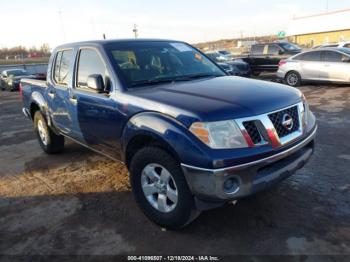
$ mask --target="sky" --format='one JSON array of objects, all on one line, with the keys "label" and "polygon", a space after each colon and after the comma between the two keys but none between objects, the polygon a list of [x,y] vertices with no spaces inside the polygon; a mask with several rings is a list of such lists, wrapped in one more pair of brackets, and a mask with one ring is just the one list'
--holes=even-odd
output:
[{"label": "sky", "polygon": [[47,42],[52,48],[62,43],[95,39],[102,39],[103,33],[108,38],[133,38],[133,24],[137,25],[140,38],[161,38],[181,40],[193,43],[246,36],[273,34],[287,30],[289,21],[295,16],[300,16],[318,13],[322,12],[350,8],[350,0],[227,0],[92,0],[44,0],[0,0],[0,24],[1,28],[0,47],[9,47],[21,45],[26,47],[39,46]]}]

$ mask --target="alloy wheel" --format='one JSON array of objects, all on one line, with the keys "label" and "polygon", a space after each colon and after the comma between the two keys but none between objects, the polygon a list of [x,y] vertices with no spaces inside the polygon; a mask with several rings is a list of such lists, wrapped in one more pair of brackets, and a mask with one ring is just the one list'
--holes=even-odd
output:
[{"label": "alloy wheel", "polygon": [[174,210],[177,204],[178,200],[178,191],[174,179],[168,170],[162,166],[158,164],[149,164],[143,169],[141,177],[141,186],[144,194],[148,202],[158,211],[164,213],[168,213]]}]

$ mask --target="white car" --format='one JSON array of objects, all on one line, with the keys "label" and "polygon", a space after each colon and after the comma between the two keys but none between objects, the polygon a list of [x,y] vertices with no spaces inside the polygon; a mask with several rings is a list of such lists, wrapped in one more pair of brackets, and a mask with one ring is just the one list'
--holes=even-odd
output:
[{"label": "white car", "polygon": [[339,48],[350,48],[350,41],[346,41],[344,42],[336,43],[332,43],[320,45],[313,48],[313,49],[326,48],[338,47]]},{"label": "white car", "polygon": [[350,48],[326,48],[324,49],[318,49],[301,53],[285,60],[281,60],[279,64],[279,68],[277,73],[277,77],[285,81],[289,86],[299,86],[304,81],[322,81],[342,83],[350,83]]}]

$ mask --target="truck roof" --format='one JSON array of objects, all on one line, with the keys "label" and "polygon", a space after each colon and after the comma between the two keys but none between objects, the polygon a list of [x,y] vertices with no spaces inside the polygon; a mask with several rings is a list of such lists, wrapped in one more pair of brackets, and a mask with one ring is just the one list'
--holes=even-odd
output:
[{"label": "truck roof", "polygon": [[126,43],[131,42],[129,43],[138,42],[182,42],[182,41],[167,39],[145,39],[139,38],[141,39],[135,39],[132,38],[128,39],[118,39],[98,40],[94,40],[84,41],[78,42],[68,43],[61,45],[57,46],[56,49],[79,46],[84,45],[98,45],[102,46],[113,43]]}]

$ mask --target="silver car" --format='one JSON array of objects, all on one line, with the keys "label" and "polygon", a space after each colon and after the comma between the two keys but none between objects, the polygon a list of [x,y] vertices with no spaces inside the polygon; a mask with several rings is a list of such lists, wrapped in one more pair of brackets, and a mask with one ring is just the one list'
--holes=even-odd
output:
[{"label": "silver car", "polygon": [[340,83],[350,83],[350,48],[326,48],[303,52],[280,62],[277,74],[277,78],[284,80],[289,86],[299,86],[304,81],[326,81]]}]

